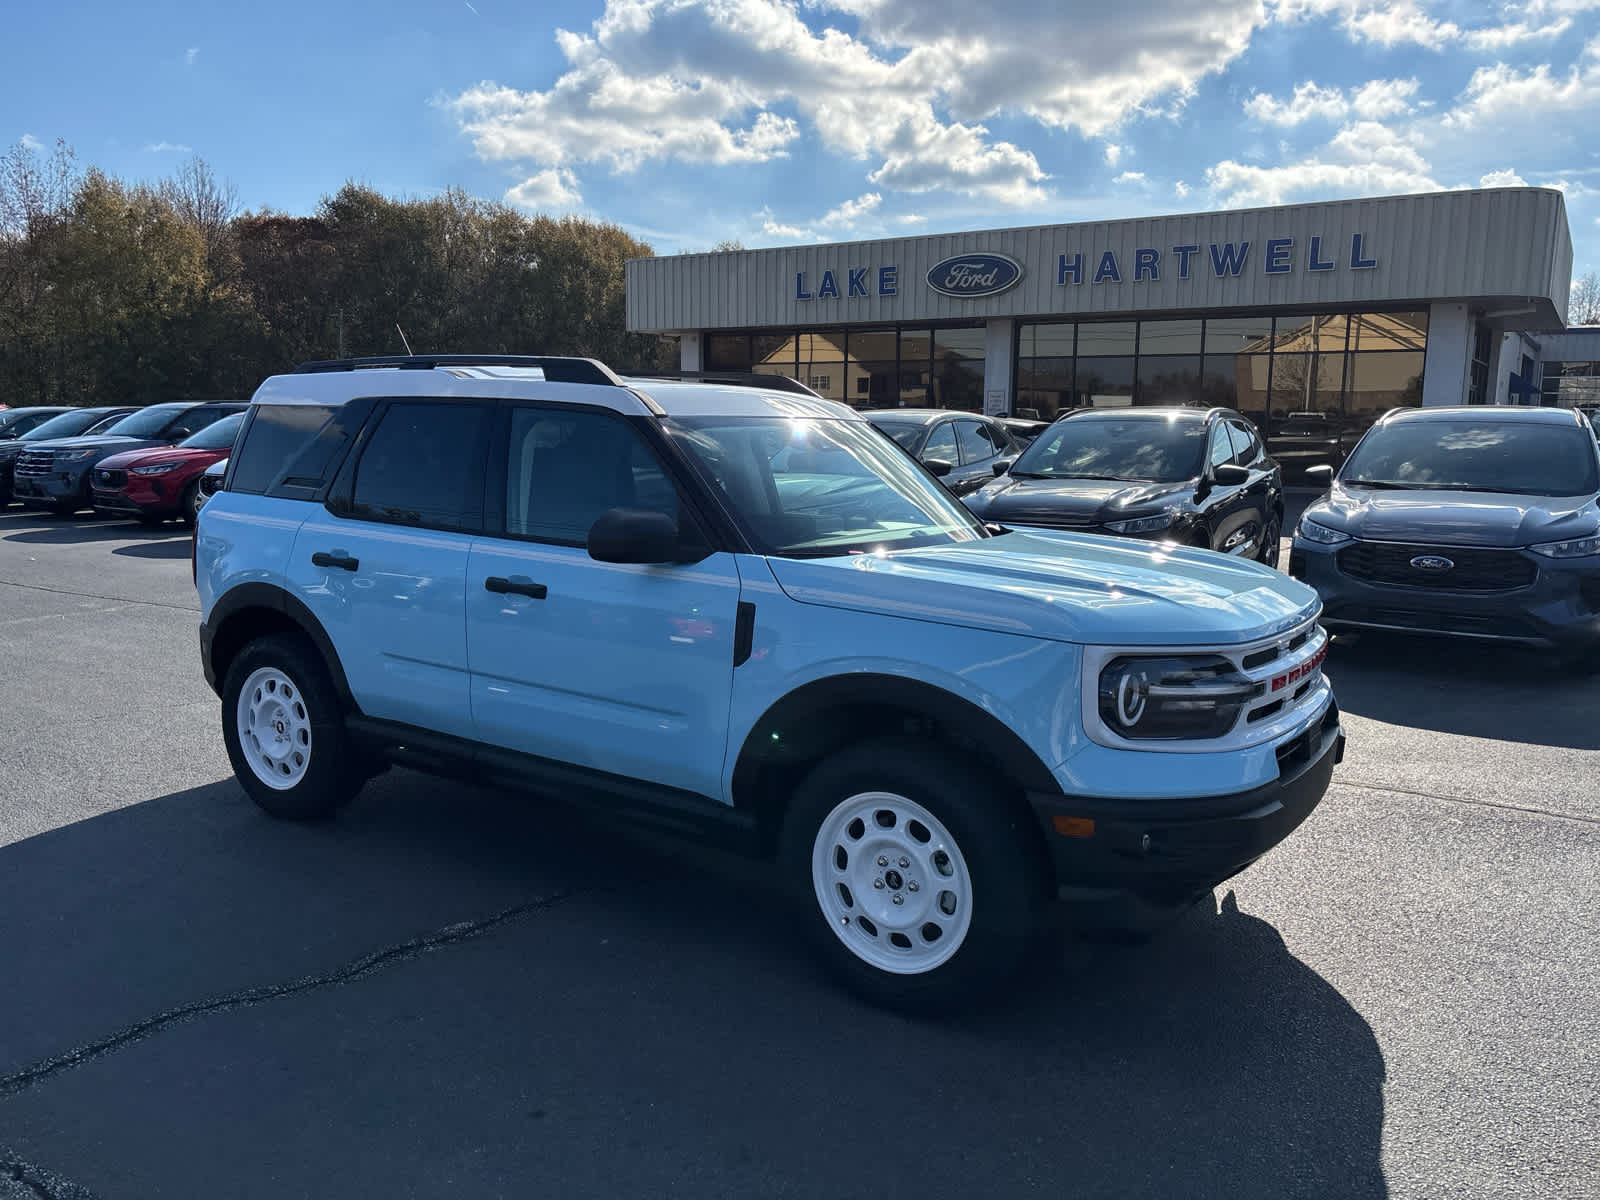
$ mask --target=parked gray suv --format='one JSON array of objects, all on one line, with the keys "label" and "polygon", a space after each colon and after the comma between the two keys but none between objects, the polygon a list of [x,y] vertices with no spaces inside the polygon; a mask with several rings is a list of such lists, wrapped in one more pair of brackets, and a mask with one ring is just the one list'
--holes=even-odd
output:
[{"label": "parked gray suv", "polygon": [[1328,628],[1394,630],[1518,643],[1570,653],[1588,665],[1600,665],[1600,447],[1582,418],[1568,409],[1481,407],[1395,410],[1370,429],[1333,480],[1330,491],[1305,511],[1294,536],[1289,573],[1315,586],[1325,602],[1323,622]]}]

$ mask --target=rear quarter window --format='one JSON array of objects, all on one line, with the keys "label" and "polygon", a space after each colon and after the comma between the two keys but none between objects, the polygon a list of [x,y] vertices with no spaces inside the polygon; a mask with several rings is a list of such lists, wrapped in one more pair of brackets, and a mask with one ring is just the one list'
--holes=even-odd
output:
[{"label": "rear quarter window", "polygon": [[235,455],[227,490],[295,499],[312,499],[322,489],[364,414],[351,411],[353,406],[257,405]]}]

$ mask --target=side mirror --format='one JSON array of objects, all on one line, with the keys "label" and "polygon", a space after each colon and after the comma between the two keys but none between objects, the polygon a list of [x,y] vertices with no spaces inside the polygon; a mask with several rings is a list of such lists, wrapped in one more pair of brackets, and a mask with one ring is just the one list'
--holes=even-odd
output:
[{"label": "side mirror", "polygon": [[1250,471],[1246,468],[1237,464],[1225,463],[1214,468],[1212,475],[1213,480],[1220,486],[1235,486],[1247,483],[1250,478]]},{"label": "side mirror", "polygon": [[1334,468],[1329,464],[1317,464],[1306,468],[1304,473],[1306,478],[1322,482],[1331,482],[1334,474]]},{"label": "side mirror", "polygon": [[664,513],[644,510],[617,508],[606,511],[596,520],[588,532],[586,543],[589,556],[598,561],[612,563],[650,565],[677,562],[680,558],[679,530],[676,522]]},{"label": "side mirror", "polygon": [[937,477],[942,478],[950,474],[954,469],[954,464],[947,460],[937,459],[923,460],[923,465],[933,474]]},{"label": "side mirror", "polygon": [[1000,477],[1007,473],[1015,463],[1015,458],[1004,458],[996,461],[993,465],[993,473],[995,477]]}]

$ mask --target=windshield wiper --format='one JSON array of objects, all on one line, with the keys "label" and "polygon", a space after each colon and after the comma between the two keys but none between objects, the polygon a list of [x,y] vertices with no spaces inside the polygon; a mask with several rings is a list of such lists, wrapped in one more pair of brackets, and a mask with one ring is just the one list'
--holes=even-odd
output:
[{"label": "windshield wiper", "polygon": [[1346,479],[1338,481],[1345,486],[1357,486],[1375,489],[1398,490],[1416,490],[1427,487],[1429,485],[1379,480],[1361,480]]}]

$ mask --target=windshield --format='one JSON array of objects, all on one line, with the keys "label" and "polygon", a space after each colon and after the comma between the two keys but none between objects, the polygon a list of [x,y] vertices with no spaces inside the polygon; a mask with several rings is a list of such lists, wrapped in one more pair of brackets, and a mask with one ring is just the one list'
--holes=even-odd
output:
[{"label": "windshield", "polygon": [[872,417],[870,422],[908,451],[914,451],[927,428],[927,423],[920,421],[911,421],[900,419],[885,419]]},{"label": "windshield", "polygon": [[33,414],[24,409],[0,411],[0,437],[7,436],[9,431],[15,426],[25,426]]},{"label": "windshield", "polygon": [[711,487],[720,494],[758,553],[788,557],[821,557],[899,548],[969,542],[988,535],[981,523],[912,460],[864,421],[796,419],[773,416],[674,419],[666,427],[695,463]]},{"label": "windshield", "polygon": [[1188,417],[1093,417],[1073,417],[1056,423],[1039,436],[1018,458],[1010,474],[1025,477],[1111,479],[1161,482],[1178,482],[1199,476],[1206,442],[1206,423]]},{"label": "windshield", "polygon": [[76,436],[83,434],[106,417],[103,409],[68,411],[50,419],[21,436],[21,441],[35,441]]},{"label": "windshield", "polygon": [[179,404],[165,404],[152,406],[130,414],[105,431],[112,435],[134,438],[149,438],[159,435],[176,416],[185,411],[190,406]]},{"label": "windshield", "polygon": [[1600,469],[1596,466],[1595,440],[1578,427],[1518,421],[1463,418],[1400,421],[1373,429],[1354,451],[1339,475],[1344,485],[1416,489],[1465,490],[1543,496],[1575,496],[1600,492]]},{"label": "windshield", "polygon": [[238,413],[221,419],[194,434],[179,444],[183,448],[211,450],[228,448],[232,446],[239,429],[243,422],[245,413]]}]

